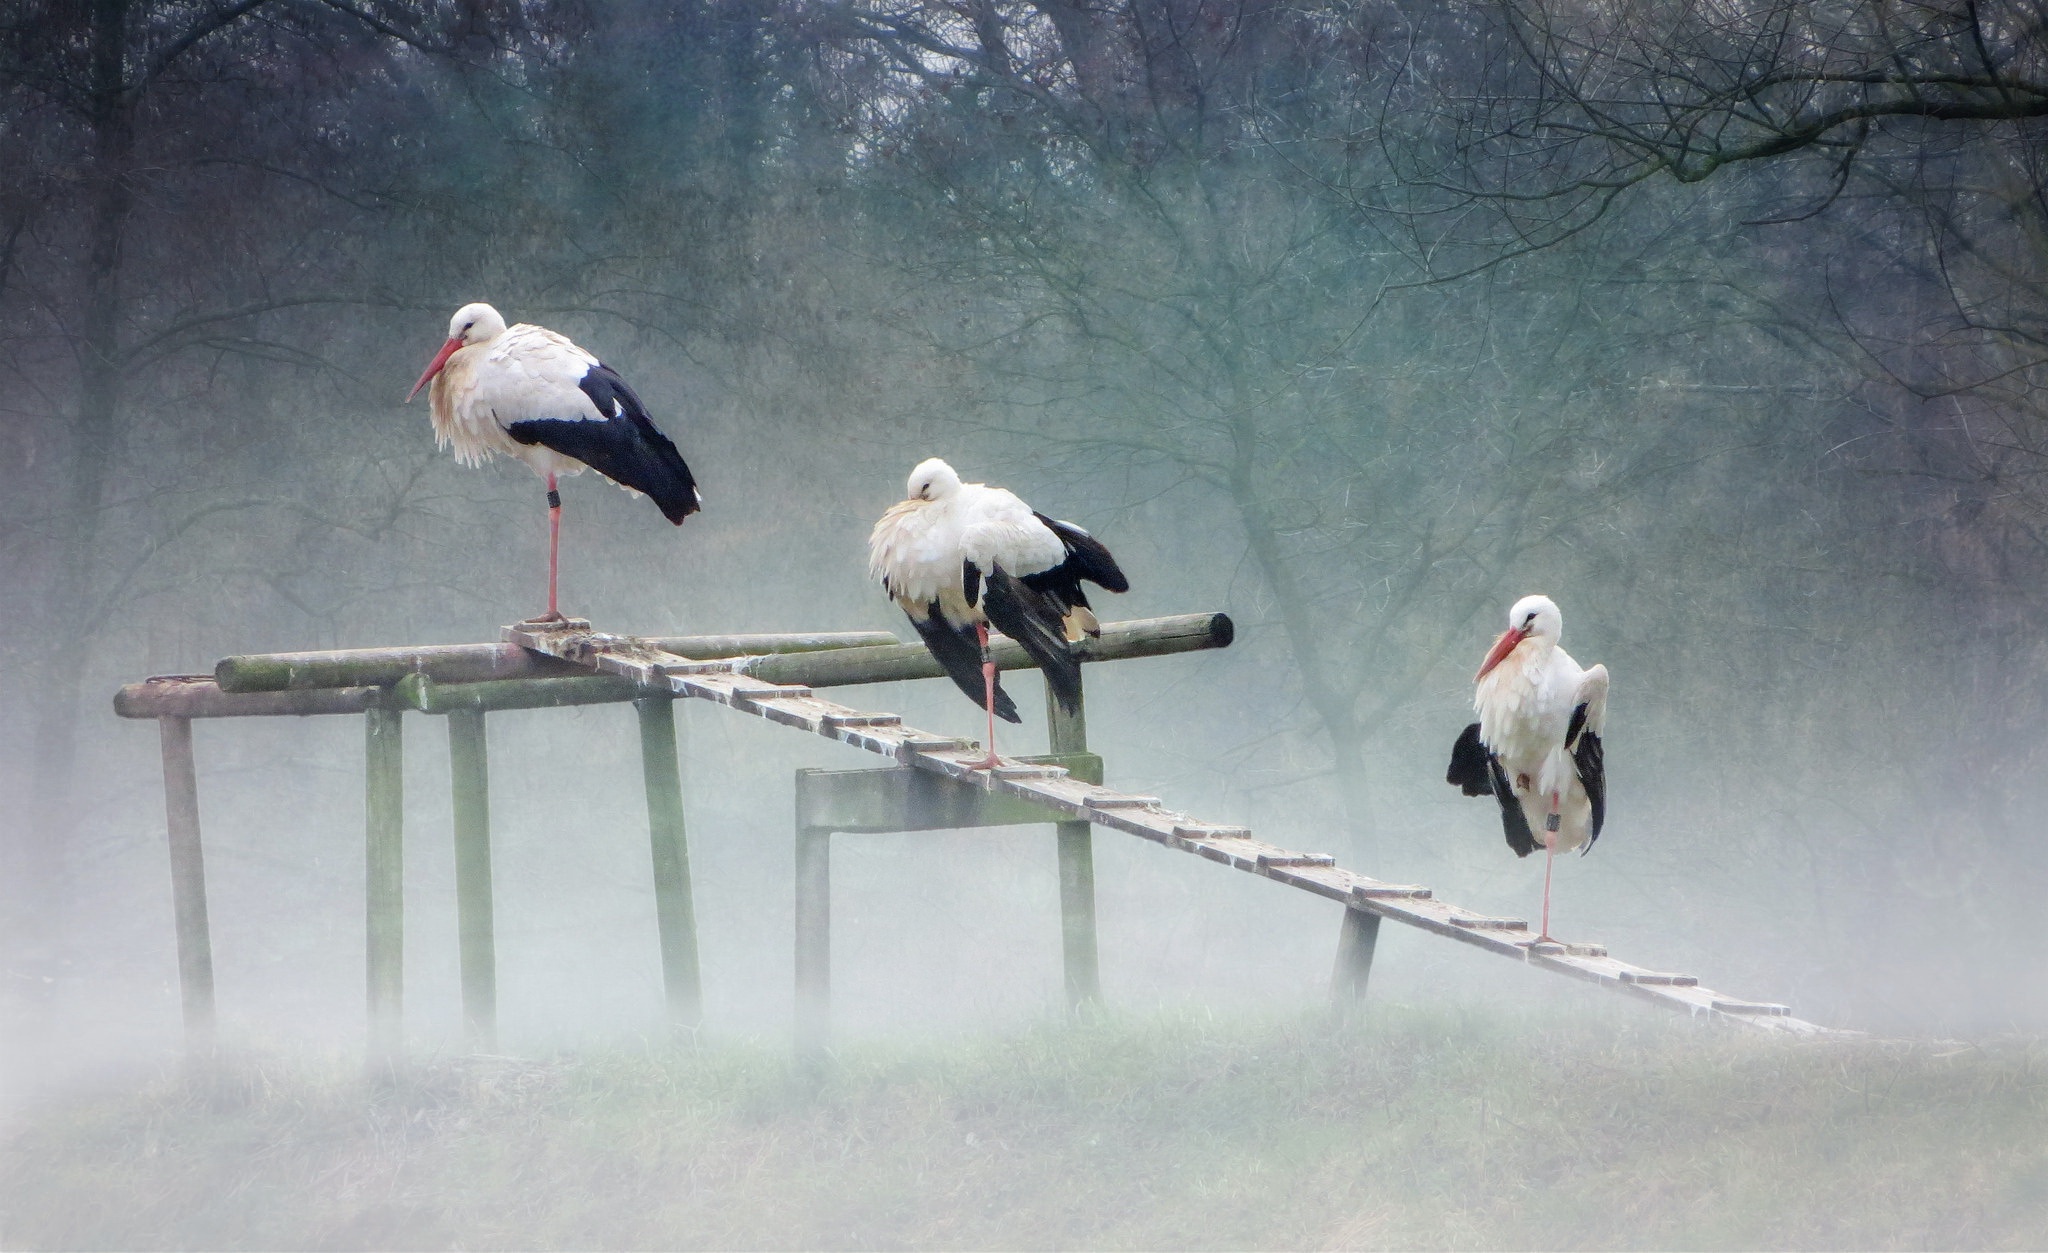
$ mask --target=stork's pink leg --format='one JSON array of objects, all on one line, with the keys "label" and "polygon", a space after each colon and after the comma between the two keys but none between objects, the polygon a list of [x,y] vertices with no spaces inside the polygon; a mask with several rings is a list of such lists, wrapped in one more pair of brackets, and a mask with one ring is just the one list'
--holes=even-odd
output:
[{"label": "stork's pink leg", "polygon": [[1546,869],[1540,933],[1534,943],[1555,943],[1548,931],[1551,887],[1551,874],[1554,863],[1555,845],[1561,826],[1561,809],[1558,794],[1553,791],[1550,810],[1546,818],[1544,840],[1546,847]]},{"label": "stork's pink leg", "polygon": [[561,507],[556,474],[550,471],[546,476],[550,526],[550,543],[548,573],[548,594],[545,620],[560,620],[562,616],[558,610],[557,587],[559,536]]},{"label": "stork's pink leg", "polygon": [[988,726],[985,758],[974,764],[974,768],[994,770],[999,763],[994,747],[995,729],[994,699],[997,668],[989,652],[987,623],[977,623],[977,635],[983,658],[982,665]]}]

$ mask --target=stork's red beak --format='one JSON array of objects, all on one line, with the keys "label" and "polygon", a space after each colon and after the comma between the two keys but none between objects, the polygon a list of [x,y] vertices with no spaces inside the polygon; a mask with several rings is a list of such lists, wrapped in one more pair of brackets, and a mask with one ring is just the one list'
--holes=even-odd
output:
[{"label": "stork's red beak", "polygon": [[1482,679],[1508,656],[1529,634],[1528,627],[1508,629],[1498,638],[1487,655],[1474,678],[1475,683]]},{"label": "stork's red beak", "polygon": [[441,371],[452,354],[464,346],[461,339],[451,337],[443,345],[429,364],[406,398],[406,404],[436,375]]}]

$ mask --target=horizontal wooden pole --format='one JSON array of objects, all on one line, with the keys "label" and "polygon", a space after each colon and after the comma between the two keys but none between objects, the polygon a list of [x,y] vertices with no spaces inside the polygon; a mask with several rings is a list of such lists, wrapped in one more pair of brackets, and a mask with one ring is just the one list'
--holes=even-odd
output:
[{"label": "horizontal wooden pole", "polygon": [[[306,716],[361,713],[373,708],[399,707],[437,714],[625,702],[647,694],[632,681],[505,644],[438,646],[231,657],[221,662],[216,676],[166,676],[123,687],[115,694],[114,711],[123,718],[274,716]],[[759,657],[746,672],[769,682],[823,687],[939,677],[944,673],[922,644],[876,644],[895,639],[884,631],[859,632],[657,637],[647,643],[699,661],[734,656]],[[1235,631],[1227,614],[1205,613],[1104,624],[1102,635],[1075,646],[1083,661],[1104,661],[1226,647]],[[1031,660],[1014,641],[992,635],[991,651],[1000,669],[1030,668]],[[229,690],[217,676],[232,673],[240,683],[288,681],[290,687]],[[349,675],[379,678],[379,682],[324,687],[312,681]],[[401,657],[420,662],[419,668],[397,665]]]},{"label": "horizontal wooden pole", "polygon": [[[770,683],[824,687],[941,677],[944,671],[921,643],[839,649],[828,653],[765,656],[745,668],[747,675]],[[1231,619],[1224,613],[1202,613],[1104,624],[1099,638],[1085,639],[1074,647],[1083,662],[1106,661],[1227,647],[1235,635]],[[1019,644],[999,635],[992,635],[990,651],[1000,670],[1028,669],[1034,664]]]},{"label": "horizontal wooden pole", "polygon": [[114,697],[114,709],[118,716],[137,719],[169,716],[193,718],[252,716],[305,716],[361,713],[393,703],[391,690],[378,687],[351,687],[248,693],[223,693],[212,676],[165,676],[121,687]]},{"label": "horizontal wooden pole", "polygon": [[[1004,825],[1058,823],[1068,816],[1029,801],[998,794],[927,771],[901,766],[837,771],[798,769],[795,789],[798,826],[840,833],[882,833],[966,829]],[[1091,753],[1024,756],[1014,760],[1030,764],[1056,765],[1068,770],[1072,778],[1100,784],[1103,760]]]},{"label": "horizontal wooden pole", "polygon": [[[588,674],[588,669],[505,643],[373,648],[232,656],[218,662],[213,676],[221,691],[232,694],[294,690],[393,685],[411,674],[425,674],[441,684]],[[740,656],[893,645],[897,637],[882,631],[812,633],[770,633],[653,637],[645,641],[656,648],[695,660]]]},{"label": "horizontal wooden pole", "polygon": [[408,707],[429,714],[443,715],[466,711],[485,712],[626,702],[650,695],[671,696],[666,690],[651,692],[635,681],[618,676],[595,674],[578,666],[571,676],[496,680],[461,683],[440,682],[426,675],[410,675],[396,685],[397,698]]}]

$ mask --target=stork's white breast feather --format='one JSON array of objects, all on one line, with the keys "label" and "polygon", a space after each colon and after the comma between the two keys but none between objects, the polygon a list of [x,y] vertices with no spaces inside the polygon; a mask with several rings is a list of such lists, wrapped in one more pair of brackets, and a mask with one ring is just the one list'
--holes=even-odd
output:
[{"label": "stork's white breast feather", "polygon": [[505,432],[510,424],[531,420],[596,420],[617,415],[600,414],[579,384],[598,359],[560,334],[529,324],[516,324],[492,340],[456,351],[433,382],[429,398],[438,446],[452,448],[459,462],[475,465],[499,453],[527,462],[541,472],[575,473],[582,464],[538,446],[519,444]]},{"label": "stork's white breast feather", "polygon": [[962,588],[962,560],[970,560],[985,573],[998,567],[1014,575],[1031,575],[1052,568],[1065,559],[1065,548],[1059,537],[1037,519],[1030,507],[1008,490],[980,484],[961,484],[957,493],[939,500],[909,499],[892,506],[875,525],[870,538],[870,576],[883,581],[892,595],[907,604],[921,607]]}]

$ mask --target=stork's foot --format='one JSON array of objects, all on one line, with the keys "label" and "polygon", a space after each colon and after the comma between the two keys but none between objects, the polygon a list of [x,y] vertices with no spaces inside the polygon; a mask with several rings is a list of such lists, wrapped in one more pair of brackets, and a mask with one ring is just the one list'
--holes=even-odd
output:
[{"label": "stork's foot", "polygon": [[1002,764],[1001,759],[992,751],[982,759],[966,763],[970,769],[985,770],[993,771]]},{"label": "stork's foot", "polygon": [[524,619],[522,624],[542,625],[547,624],[561,624],[571,620],[559,612],[549,612]]}]

